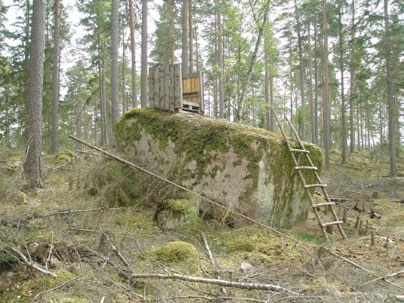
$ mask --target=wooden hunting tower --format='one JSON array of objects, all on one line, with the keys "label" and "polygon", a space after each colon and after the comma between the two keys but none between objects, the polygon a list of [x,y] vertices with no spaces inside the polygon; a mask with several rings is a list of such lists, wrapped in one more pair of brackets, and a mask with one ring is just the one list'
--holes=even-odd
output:
[{"label": "wooden hunting tower", "polygon": [[172,65],[163,65],[150,68],[149,73],[149,102],[151,107],[157,109],[165,111],[177,112],[181,110],[204,114],[203,113],[203,76],[201,72],[191,73],[193,74],[182,75],[181,66],[180,64],[176,64]]}]

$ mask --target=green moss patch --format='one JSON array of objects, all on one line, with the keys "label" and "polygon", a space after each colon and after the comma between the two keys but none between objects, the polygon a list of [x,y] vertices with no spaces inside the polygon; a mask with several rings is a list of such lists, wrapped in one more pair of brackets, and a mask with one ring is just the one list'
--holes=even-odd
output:
[{"label": "green moss patch", "polygon": [[283,254],[283,250],[279,239],[256,226],[247,226],[233,230],[232,232],[224,231],[223,233],[219,233],[212,241],[217,251],[221,251],[225,250],[229,253],[250,253],[255,252],[260,253],[266,256],[278,256]]},{"label": "green moss patch", "polygon": [[57,153],[52,163],[54,165],[59,165],[72,162],[73,160],[74,162],[75,154],[73,151],[69,150],[64,150],[58,153]]},{"label": "green moss patch", "polygon": [[196,260],[198,257],[197,251],[193,245],[189,243],[181,241],[173,241],[175,242],[170,242],[162,246],[152,249],[148,252],[153,256],[155,256],[157,260],[169,264],[175,264],[183,262],[192,259]]},{"label": "green moss patch", "polygon": [[154,219],[162,230],[166,231],[171,230],[180,230],[186,232],[198,232],[202,224],[202,220],[203,219],[199,218],[199,214],[196,203],[190,200],[182,199],[166,199],[161,202],[157,207],[154,215]]}]

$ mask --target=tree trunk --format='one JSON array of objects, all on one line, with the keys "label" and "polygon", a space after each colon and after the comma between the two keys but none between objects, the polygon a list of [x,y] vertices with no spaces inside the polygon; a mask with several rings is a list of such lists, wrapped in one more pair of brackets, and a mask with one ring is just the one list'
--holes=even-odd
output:
[{"label": "tree trunk", "polygon": [[120,104],[119,99],[119,91],[118,74],[119,70],[118,65],[118,47],[119,43],[118,24],[118,20],[119,0],[112,0],[111,28],[111,122],[113,127],[118,121],[120,116],[119,105]]},{"label": "tree trunk", "polygon": [[4,95],[5,103],[5,127],[4,136],[5,146],[6,148],[10,148],[11,147],[10,140],[10,117],[9,106],[10,100],[9,102],[10,90],[9,85],[6,85],[5,90],[5,97]]},{"label": "tree trunk", "polygon": [[324,75],[323,108],[323,126],[325,157],[325,167],[328,171],[330,163],[329,159],[330,153],[330,111],[329,92],[329,88],[328,65],[328,44],[327,21],[327,0],[322,0],[323,25],[324,45]]},{"label": "tree trunk", "polygon": [[310,30],[311,26],[309,22],[308,24],[307,30],[308,36],[308,53],[309,69],[309,73],[308,94],[308,100],[310,108],[311,133],[311,141],[314,145],[316,143],[315,120],[315,112],[313,96],[313,66],[312,61],[313,59],[311,45],[311,32]]},{"label": "tree trunk", "polygon": [[194,60],[193,55],[193,29],[192,10],[192,0],[188,0],[189,2],[189,9],[188,7],[189,17],[189,72],[192,73],[193,71]]},{"label": "tree trunk", "polygon": [[354,115],[354,105],[355,83],[355,79],[354,56],[354,52],[355,30],[355,0],[352,0],[351,7],[351,12],[352,14],[351,19],[350,48],[350,89],[349,108],[349,112],[350,118],[349,116],[350,124],[349,128],[350,142],[350,152],[351,154],[355,152],[355,138]]},{"label": "tree trunk", "polygon": [[[318,115],[319,111],[319,91],[318,86],[319,88],[318,62],[318,58],[319,57],[315,56],[314,63],[314,77],[315,81],[314,100],[314,118],[313,116],[314,122],[314,133],[313,144],[318,144],[319,138],[319,119]],[[318,37],[317,26],[314,26],[314,49],[317,49],[318,43]]]},{"label": "tree trunk", "polygon": [[128,109],[125,90],[125,74],[126,60],[125,55],[126,51],[125,34],[125,30],[123,30],[122,33],[122,59],[121,78],[121,83],[122,109],[122,113],[125,113],[127,110]]},{"label": "tree trunk", "polygon": [[219,1],[217,0],[215,1],[217,12],[216,19],[217,25],[217,29],[216,33],[217,37],[216,41],[217,45],[217,67],[218,89],[218,94],[219,100],[218,98],[219,112],[219,118],[223,119],[224,117],[224,96],[223,73],[223,49],[222,34],[221,13],[219,9]]},{"label": "tree trunk", "polygon": [[[82,118],[83,113],[82,108],[81,89],[81,84],[79,84],[77,90],[77,95],[76,114],[76,118],[75,133],[77,138],[83,139],[83,133],[82,135],[83,127],[83,116]],[[82,150],[82,144],[77,143],[76,145],[76,149],[78,150]]]},{"label": "tree trunk", "polygon": [[171,54],[171,64],[175,64],[175,22],[175,4],[174,0],[171,0],[170,3],[170,28]]},{"label": "tree trunk", "polygon": [[59,66],[60,60],[60,48],[59,44],[60,40],[60,0],[55,0],[54,7],[55,24],[54,27],[54,39],[53,60],[52,99],[52,118],[51,141],[51,146],[50,150],[52,154],[56,153],[58,149],[58,125],[59,117],[58,113],[59,95],[59,74],[60,70]]},{"label": "tree trunk", "polygon": [[265,25],[267,21],[268,14],[270,1],[268,0],[267,0],[263,9],[263,14],[264,18],[260,27],[259,28],[258,36],[253,53],[251,59],[247,73],[243,86],[239,102],[239,107],[236,109],[235,120],[240,122],[242,114],[244,105],[245,97],[246,99],[248,85],[250,81],[253,70],[256,60],[258,53],[259,47],[261,43],[262,38]]},{"label": "tree trunk", "polygon": [[104,67],[104,63],[102,59],[99,63],[99,67],[100,95],[100,108],[101,130],[101,145],[102,147],[106,147],[108,143],[107,134],[106,108],[105,89],[105,82]]},{"label": "tree trunk", "polygon": [[298,10],[297,4],[297,0],[294,0],[295,9],[295,13],[297,32],[298,51],[299,57],[299,73],[300,91],[301,105],[301,109],[299,113],[299,120],[298,118],[299,124],[299,132],[300,136],[304,141],[305,137],[305,100],[304,102],[305,94],[304,89],[303,66],[303,62],[301,34],[301,28]]},{"label": "tree trunk", "polygon": [[183,75],[185,75],[189,73],[189,41],[188,37],[189,33],[189,0],[183,0],[182,13],[182,71]]},{"label": "tree trunk", "polygon": [[147,23],[148,13],[148,0],[142,0],[142,26],[141,57],[141,107],[146,109],[148,102],[147,86],[148,80],[147,82],[148,64],[147,60],[148,56],[148,27]]},{"label": "tree trunk", "polygon": [[388,1],[384,0],[384,23],[385,45],[386,67],[386,85],[387,99],[388,121],[388,129],[389,151],[390,169],[389,176],[392,177],[396,176],[397,172],[396,165],[397,167],[396,158],[396,137],[397,127],[396,122],[397,120],[398,110],[394,101],[393,94],[392,67],[391,48],[390,32],[389,25],[388,5]]},{"label": "tree trunk", "polygon": [[[98,58],[99,90],[99,104],[101,124],[101,146],[106,147],[108,143],[107,136],[107,132],[106,109],[105,88],[105,84],[104,65],[103,56],[104,42],[102,41],[101,32],[100,18],[98,16],[97,21],[97,36]],[[95,115],[95,123],[97,123],[97,115]],[[96,136],[95,140],[98,141],[97,138],[98,134],[96,131]]]},{"label": "tree trunk", "polygon": [[271,130],[270,122],[270,112],[271,112],[276,109],[271,107],[270,103],[269,90],[269,72],[270,74],[269,67],[269,59],[268,48],[267,43],[268,45],[267,37],[265,37],[264,42],[264,48],[266,51],[264,61],[265,66],[264,69],[264,91],[265,111],[265,127],[267,130]]},{"label": "tree trunk", "polygon": [[[274,95],[274,77],[273,73],[274,69],[274,63],[273,56],[272,52],[270,52],[269,57],[269,88],[270,106],[271,108],[275,108]],[[275,120],[274,113],[271,109],[270,114],[270,119],[269,130],[274,132],[275,130]]]},{"label": "tree trunk", "polygon": [[36,0],[33,4],[32,26],[29,62],[28,67],[27,92],[27,111],[28,119],[25,161],[24,166],[24,173],[30,189],[43,188],[42,180],[41,167],[42,132],[41,130],[42,124],[42,107],[44,55],[45,41],[44,42],[46,5],[45,0]]},{"label": "tree trunk", "polygon": [[0,0],[0,27],[2,27],[2,0]]},{"label": "tree trunk", "polygon": [[135,40],[135,26],[134,21],[133,0],[128,0],[129,2],[130,27],[130,37],[131,57],[132,79],[132,107],[135,108],[137,107],[137,83],[136,78],[137,80],[136,67],[136,61]]},{"label": "tree trunk", "polygon": [[342,15],[342,9],[341,5],[339,6],[338,17],[339,43],[339,56],[340,70],[341,92],[341,160],[342,164],[346,163],[347,159],[347,145],[346,112],[346,106],[344,86],[344,62],[343,58],[344,52],[343,46]]}]

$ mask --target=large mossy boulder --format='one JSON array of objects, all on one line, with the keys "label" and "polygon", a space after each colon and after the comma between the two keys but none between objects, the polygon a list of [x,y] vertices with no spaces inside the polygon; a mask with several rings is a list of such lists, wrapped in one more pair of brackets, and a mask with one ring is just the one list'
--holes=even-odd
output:
[{"label": "large mossy boulder", "polygon": [[[228,207],[230,211],[240,212],[261,222],[279,227],[289,227],[307,218],[309,203],[297,174],[294,170],[294,164],[281,135],[245,125],[188,113],[168,113],[150,109],[134,109],[124,114],[114,129],[117,147],[124,153],[126,158],[140,166],[203,195]],[[322,159],[320,149],[312,144],[305,144],[315,165],[320,168]],[[315,182],[314,176],[307,176],[307,182]],[[291,140],[291,144],[297,147],[297,142]]]}]

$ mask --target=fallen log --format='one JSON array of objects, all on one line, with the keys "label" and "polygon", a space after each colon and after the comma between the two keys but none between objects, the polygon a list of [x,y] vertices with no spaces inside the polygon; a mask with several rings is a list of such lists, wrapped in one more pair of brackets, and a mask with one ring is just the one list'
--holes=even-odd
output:
[{"label": "fallen log", "polygon": [[172,273],[174,274],[132,274],[130,277],[133,279],[152,279],[179,280],[199,283],[220,285],[226,287],[233,287],[242,289],[257,290],[267,290],[277,292],[286,292],[295,295],[299,295],[299,293],[293,291],[283,287],[277,285],[260,283],[253,283],[239,282],[217,279],[203,278],[199,277],[189,276],[178,274]]}]

